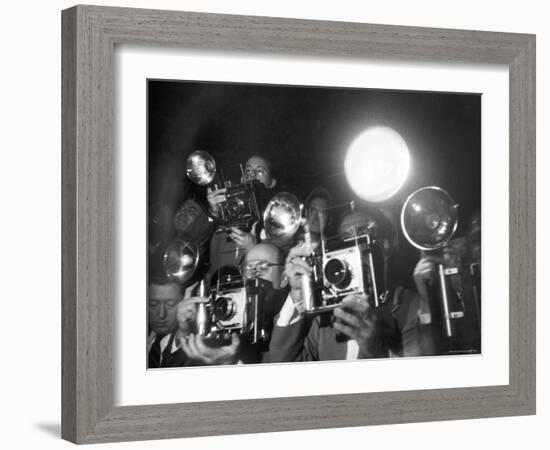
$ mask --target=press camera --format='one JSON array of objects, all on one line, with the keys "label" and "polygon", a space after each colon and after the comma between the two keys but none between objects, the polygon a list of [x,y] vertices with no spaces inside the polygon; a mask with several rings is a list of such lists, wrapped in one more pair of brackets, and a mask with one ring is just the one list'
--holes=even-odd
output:
[{"label": "press camera", "polygon": [[375,269],[375,258],[379,253],[378,225],[374,216],[356,212],[353,201],[327,209],[322,217],[338,216],[343,219],[339,232],[333,236],[326,236],[325,224],[321,224],[321,233],[318,246],[314,245],[307,219],[302,217],[303,207],[293,194],[284,192],[276,195],[268,204],[264,213],[264,224],[267,235],[273,241],[287,240],[295,235],[299,228],[303,226],[305,239],[311,247],[316,247],[308,259],[313,269],[311,277],[302,275],[302,292],[304,299],[304,314],[316,314],[331,310],[339,306],[344,298],[351,294],[370,294],[375,306],[385,299],[386,293],[380,291],[379,273]]},{"label": "press camera", "polygon": [[225,188],[226,200],[219,204],[220,214],[218,218],[222,225],[221,230],[231,227],[236,227],[247,231],[253,223],[260,219],[260,206],[259,202],[263,185],[253,177],[245,175],[242,165],[238,165],[238,170],[227,170],[226,174],[221,170],[217,171],[214,159],[208,152],[197,150],[190,154],[186,163],[186,173],[190,180],[196,184],[204,186],[213,185],[214,189],[221,187]]},{"label": "press camera", "polygon": [[378,260],[382,254],[376,224],[373,219],[365,215],[353,212],[348,217],[357,220],[346,229],[341,229],[337,236],[327,238],[322,237],[318,249],[311,257],[313,273],[310,281],[302,280],[310,286],[303,285],[305,312],[311,314],[321,313],[339,307],[346,296],[354,294],[368,294],[374,307],[386,300],[387,292],[382,290],[382,275],[378,269],[383,263]]},{"label": "press camera", "polygon": [[242,229],[249,229],[252,224],[260,219],[260,214],[258,202],[259,193],[261,186],[257,180],[250,180],[238,185],[232,185],[227,180],[225,184],[226,192],[226,201],[220,204],[220,219],[224,227],[236,227]]},{"label": "press camera", "polygon": [[[250,343],[258,343],[266,340],[271,329],[274,312],[269,305],[274,291],[271,287],[271,283],[263,279],[258,275],[253,275],[246,281],[237,268],[233,271],[219,273],[209,295],[204,278],[199,284],[193,295],[209,299],[206,303],[198,303],[194,323],[194,332],[208,339],[221,340],[228,340],[234,331]],[[184,235],[175,239],[169,243],[164,253],[164,270],[168,279],[184,284],[189,283],[204,271],[204,265],[200,261],[200,255],[197,245],[189,235]]]},{"label": "press camera", "polygon": [[[232,333],[237,333],[243,338],[253,344],[266,341],[268,336],[267,321],[265,315],[267,297],[263,292],[263,280],[256,278],[245,283],[240,276],[226,276],[216,284],[210,295],[208,303],[199,303],[196,318],[196,332],[204,338],[218,340],[228,340]],[[204,290],[198,295],[205,296]]]}]

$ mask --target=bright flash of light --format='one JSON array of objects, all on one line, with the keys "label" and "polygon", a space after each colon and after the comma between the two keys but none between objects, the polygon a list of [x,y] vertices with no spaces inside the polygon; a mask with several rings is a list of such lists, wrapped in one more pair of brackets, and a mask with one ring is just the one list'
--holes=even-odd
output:
[{"label": "bright flash of light", "polygon": [[345,172],[348,183],[354,192],[363,200],[375,202],[383,201],[393,196],[401,187],[407,178],[410,166],[410,157],[407,145],[399,133],[388,127],[379,126],[367,129],[354,139],[347,152],[345,159]]}]

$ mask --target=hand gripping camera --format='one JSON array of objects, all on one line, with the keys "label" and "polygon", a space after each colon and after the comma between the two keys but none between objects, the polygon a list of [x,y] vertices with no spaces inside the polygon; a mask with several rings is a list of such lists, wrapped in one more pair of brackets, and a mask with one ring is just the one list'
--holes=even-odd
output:
[{"label": "hand gripping camera", "polygon": [[437,262],[437,294],[431,298],[431,306],[436,315],[435,321],[443,324],[443,337],[453,340],[466,332],[475,338],[470,342],[475,351],[480,351],[480,312],[479,308],[480,268],[479,262],[464,264],[468,259],[460,256],[466,252],[465,238],[452,239],[458,224],[458,206],[447,192],[436,186],[428,186],[417,190],[409,195],[402,208],[401,215],[401,227],[406,238],[412,245],[428,255],[436,255]]},{"label": "hand gripping camera", "polygon": [[[377,246],[375,221],[362,217],[362,221],[351,225],[345,234],[326,238],[322,230],[320,244],[308,259],[313,269],[312,277],[302,275],[302,292],[304,299],[305,314],[315,314],[324,312],[339,307],[344,297],[351,294],[372,294],[374,305],[378,306],[379,302],[385,300],[386,293],[380,292],[374,257]],[[294,195],[284,192],[272,197],[264,212],[264,224],[267,235],[272,240],[287,240],[295,234],[301,225],[304,230],[305,241],[311,246],[311,233],[306,219],[302,218],[303,207]],[[354,206],[353,202],[337,206],[329,209],[345,207],[349,217],[353,214]]]},{"label": "hand gripping camera", "polygon": [[[366,220],[362,223],[353,225],[345,232],[330,238],[321,237],[320,246],[310,258],[313,269],[311,278],[302,276],[302,290],[306,314],[316,314],[331,310],[340,306],[343,299],[347,296],[353,294],[369,294],[375,307],[386,300],[388,292],[382,290],[381,276],[376,269],[381,265],[375,263],[380,247],[377,238],[376,223],[372,220]],[[306,241],[309,239],[306,225]]]},{"label": "hand gripping camera", "polygon": [[[258,343],[267,340],[273,315],[267,305],[271,299],[272,290],[268,289],[268,282],[256,276],[245,282],[241,274],[226,274],[218,278],[215,288],[208,296],[204,279],[200,282],[197,295],[210,299],[205,303],[198,303],[195,321],[195,332],[203,337],[221,340],[230,338],[231,333],[236,332],[252,343]],[[167,277],[182,284],[188,283],[195,277],[200,267],[200,255],[197,245],[190,236],[184,235],[169,243],[164,254],[164,269]]]},{"label": "hand gripping camera", "polygon": [[[246,285],[241,277],[234,277],[228,276],[217,283],[216,287],[211,293],[209,303],[199,303],[196,318],[196,329],[198,334],[206,338],[221,340],[228,340],[234,331],[251,343],[255,344],[266,341],[268,336],[267,323],[264,311],[267,298],[263,293],[262,279],[256,278]],[[200,288],[199,295],[205,297],[204,280]]]},{"label": "hand gripping camera", "polygon": [[[219,176],[219,182],[226,190],[226,201],[220,204],[220,215],[219,219],[223,227],[221,228],[237,227],[241,229],[249,229],[252,224],[260,219],[260,206],[258,202],[260,195],[260,191],[263,187],[259,181],[246,177],[241,165],[239,165],[240,173],[236,176],[239,180],[236,184],[223,176],[223,171]],[[190,154],[186,162],[186,173],[190,180],[196,184],[203,186],[213,183],[216,176],[216,163],[209,153],[201,150],[197,150]]]}]

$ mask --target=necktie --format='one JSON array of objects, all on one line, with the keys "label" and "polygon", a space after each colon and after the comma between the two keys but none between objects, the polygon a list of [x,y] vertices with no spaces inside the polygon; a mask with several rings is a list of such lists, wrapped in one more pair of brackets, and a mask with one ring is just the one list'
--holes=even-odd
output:
[{"label": "necktie", "polygon": [[159,368],[161,361],[161,349],[160,344],[161,340],[160,336],[157,336],[149,352],[148,359],[148,368]]}]

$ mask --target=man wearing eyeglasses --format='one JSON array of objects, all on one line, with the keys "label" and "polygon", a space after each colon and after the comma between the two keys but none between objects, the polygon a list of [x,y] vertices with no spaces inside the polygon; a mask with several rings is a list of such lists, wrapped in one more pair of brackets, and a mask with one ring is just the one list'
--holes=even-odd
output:
[{"label": "man wearing eyeglasses", "polygon": [[303,243],[291,249],[286,261],[285,273],[290,286],[290,292],[280,312],[271,340],[269,353],[271,362],[280,362],[377,358],[393,356],[420,356],[433,354],[433,344],[430,329],[426,325],[423,303],[418,295],[396,284],[388,274],[389,255],[396,251],[396,244],[393,240],[394,228],[389,222],[362,211],[357,211],[344,216],[339,227],[339,235],[343,237],[350,236],[362,228],[371,230],[383,226],[377,233],[378,239],[375,262],[376,279],[388,290],[382,305],[374,307],[369,300],[373,293],[348,295],[342,301],[341,305],[331,313],[310,317],[303,315],[301,277],[311,276],[312,268],[306,259],[313,250],[311,244]]},{"label": "man wearing eyeglasses", "polygon": [[256,278],[260,278],[265,282],[269,282],[274,289],[280,289],[282,276],[284,267],[283,260],[283,256],[281,250],[271,243],[264,242],[254,246],[247,254],[244,263],[243,272],[246,280],[252,280]]},{"label": "man wearing eyeglasses", "polygon": [[240,360],[244,363],[254,363],[263,361],[269,348],[269,342],[274,325],[275,318],[279,312],[288,294],[288,289],[283,287],[284,253],[276,246],[269,242],[263,242],[254,246],[247,254],[243,265],[242,272],[250,294],[256,289],[260,300],[260,319],[259,324],[264,334],[264,340],[257,344],[251,344],[244,341],[239,350],[240,354]]},{"label": "man wearing eyeglasses", "polygon": [[[257,221],[249,232],[232,226],[227,233],[215,233],[210,242],[210,266],[207,279],[211,281],[219,270],[225,267],[240,267],[247,253],[263,238],[260,224]],[[258,196],[263,198],[257,198],[260,208],[268,202],[275,193],[278,182],[273,176],[269,162],[265,158],[258,156],[253,156],[247,160],[244,169],[244,175],[248,181],[259,180],[262,189],[258,191]],[[209,214],[214,217],[220,217],[220,204],[226,201],[226,188],[214,190],[208,188]]]},{"label": "man wearing eyeglasses", "polygon": [[[258,180],[265,188],[264,196],[271,197],[277,184],[277,180],[273,176],[269,162],[265,158],[255,155],[248,159],[244,168],[244,175],[247,181]],[[241,230],[236,227],[232,227],[229,236],[236,246],[246,252],[250,250],[259,240],[257,235],[253,232],[248,232]],[[212,216],[219,217],[220,213],[220,204],[226,201],[225,188],[219,189],[212,189],[208,188],[208,193],[207,197],[209,204],[209,211]],[[263,199],[265,203],[270,199],[268,198]]]},{"label": "man wearing eyeglasses", "polygon": [[[208,298],[192,297],[183,301],[177,308],[177,315],[178,329],[174,336],[176,341],[174,345],[178,345],[186,358],[186,365],[198,365],[252,363],[261,362],[263,353],[268,349],[268,341],[256,344],[251,344],[245,339],[240,339],[236,333],[232,335],[231,342],[226,345],[215,347],[209,346],[202,337],[196,334],[193,323],[196,317],[198,303],[207,302]],[[283,254],[275,245],[268,243],[260,243],[253,247],[247,254],[242,267],[243,276],[250,289],[256,289],[259,296],[261,312],[258,325],[265,332],[264,336],[268,339],[273,327],[274,318],[279,311],[289,290],[280,290],[283,267]]]}]

